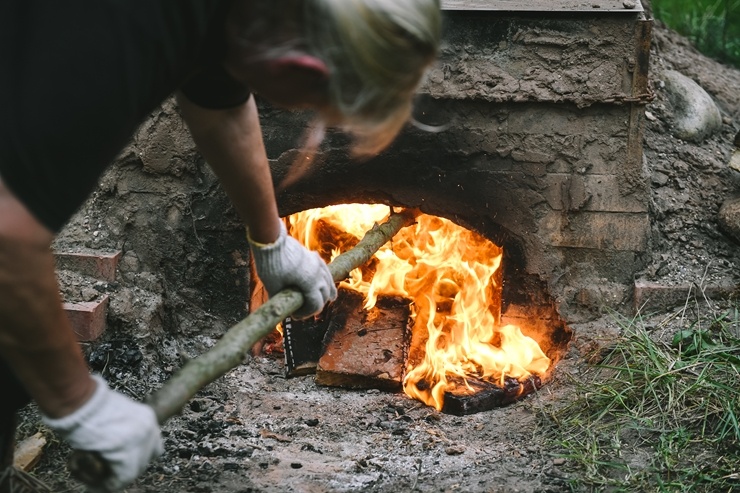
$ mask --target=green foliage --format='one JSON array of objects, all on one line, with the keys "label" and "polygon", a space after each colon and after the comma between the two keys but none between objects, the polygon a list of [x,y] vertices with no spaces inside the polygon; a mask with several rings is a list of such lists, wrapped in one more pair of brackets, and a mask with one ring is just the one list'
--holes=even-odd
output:
[{"label": "green foliage", "polygon": [[558,455],[567,459],[572,491],[711,492],[740,491],[740,310],[734,306],[729,311],[706,320],[698,319],[687,326],[673,318],[671,328],[667,322],[650,327],[640,320],[627,321],[622,328],[622,338],[614,344],[601,362],[588,368],[576,381],[577,393],[568,405],[558,409],[542,410],[551,444]]},{"label": "green foliage", "polygon": [[668,26],[689,38],[692,42],[701,52],[722,62],[740,67],[740,0],[653,0],[653,15]]}]

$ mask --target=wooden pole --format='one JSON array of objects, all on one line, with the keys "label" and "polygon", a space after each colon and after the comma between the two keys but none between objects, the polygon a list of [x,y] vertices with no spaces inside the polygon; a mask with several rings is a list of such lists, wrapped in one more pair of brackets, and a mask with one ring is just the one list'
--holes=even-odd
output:
[{"label": "wooden pole", "polygon": [[[228,330],[215,346],[200,356],[190,361],[146,401],[154,410],[161,425],[176,413],[199,391],[209,383],[220,377],[243,362],[251,347],[270,332],[283,320],[289,316],[303,304],[303,296],[298,290],[286,289],[272,297],[247,317]],[[381,247],[404,227],[413,224],[418,212],[406,210],[392,215],[383,225],[375,225],[354,248],[337,256],[328,266],[335,282],[343,280],[348,277],[351,271],[367,262],[375,253]]]},{"label": "wooden pole", "polygon": [[[159,423],[163,424],[170,418],[178,414],[191,398],[204,387],[243,362],[251,347],[303,304],[303,294],[293,289],[286,289],[273,296],[252,313],[227,331],[213,348],[188,362],[145,401],[154,409]],[[345,280],[351,271],[367,262],[377,251],[403,228],[413,224],[420,211],[407,209],[399,213],[392,213],[387,221],[380,225],[375,225],[354,248],[337,256],[328,266],[335,282]],[[99,454],[76,450],[71,456],[68,466],[72,475],[88,484],[100,483],[111,471]]]}]

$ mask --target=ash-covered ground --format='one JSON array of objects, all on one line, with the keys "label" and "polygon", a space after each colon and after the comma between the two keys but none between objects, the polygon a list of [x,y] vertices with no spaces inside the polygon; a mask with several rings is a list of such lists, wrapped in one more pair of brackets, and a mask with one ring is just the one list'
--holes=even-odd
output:
[{"label": "ash-covered ground", "polygon": [[[442,414],[400,394],[318,387],[311,376],[286,378],[280,357],[255,357],[205,389],[182,412],[163,427],[166,452],[128,492],[189,492],[198,493],[395,491],[536,492],[569,491],[567,461],[555,455],[545,442],[539,410],[567,401],[572,391],[570,377],[579,374],[589,354],[620,332],[615,320],[608,316],[585,327],[573,326],[577,337],[549,383],[537,393],[507,407],[463,417]],[[740,72],[701,56],[682,38],[656,25],[651,63],[655,100],[649,105],[644,150],[652,184],[652,263],[638,277],[666,284],[725,284],[737,286],[740,281],[740,246],[717,226],[716,216],[722,202],[740,194],[740,174],[727,167],[740,125]],[[143,330],[122,338],[111,330],[104,341],[85,346],[92,369],[104,374],[114,388],[140,399],[155,390],[182,362],[208,349],[215,341],[210,335],[189,336],[186,341],[158,340],[159,360],[146,354],[138,337],[151,336]],[[717,101],[725,121],[720,131],[698,144],[681,141],[671,135],[672,111],[661,84],[661,72],[670,67],[697,81]],[[92,300],[100,293],[116,293],[113,314],[143,313],[142,320],[129,321],[145,328],[160,322],[156,280],[140,279],[151,289],[138,291],[114,283],[88,282],[69,273],[60,273],[65,298]],[[49,434],[51,441],[34,473],[56,492],[85,491],[80,484],[69,478],[63,464],[70,450]],[[42,429],[34,406],[23,411],[19,439]]]}]

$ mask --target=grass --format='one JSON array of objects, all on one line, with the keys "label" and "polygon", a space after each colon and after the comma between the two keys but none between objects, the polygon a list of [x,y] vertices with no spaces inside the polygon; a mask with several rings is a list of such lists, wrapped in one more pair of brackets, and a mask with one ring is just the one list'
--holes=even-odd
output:
[{"label": "grass", "polygon": [[641,319],[621,320],[622,337],[613,345],[600,363],[590,366],[575,382],[576,394],[565,408],[541,410],[546,426],[549,444],[558,455],[566,459],[565,469],[571,491],[646,492],[719,492],[740,491],[740,305],[733,305],[725,311],[705,317],[694,315],[691,323],[687,321],[687,308],[653,325]]},{"label": "grass", "polygon": [[725,63],[740,67],[740,0],[653,0],[652,4],[654,17],[662,21],[668,26],[689,38],[696,47],[704,54]]}]

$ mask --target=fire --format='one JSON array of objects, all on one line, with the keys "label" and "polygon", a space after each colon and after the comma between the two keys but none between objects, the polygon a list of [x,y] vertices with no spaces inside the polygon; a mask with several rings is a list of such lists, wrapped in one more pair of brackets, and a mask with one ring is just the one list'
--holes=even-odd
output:
[{"label": "fire", "polygon": [[[503,249],[474,232],[461,227],[444,218],[421,214],[415,225],[403,229],[392,241],[379,250],[368,265],[352,272],[350,278],[341,285],[361,292],[366,298],[365,309],[373,308],[379,295],[400,295],[412,300],[413,338],[419,341],[417,354],[411,353],[403,384],[404,390],[408,395],[440,410],[443,404],[445,392],[458,385],[450,379],[463,380],[473,377],[503,384],[505,378],[526,379],[533,375],[544,375],[551,362],[533,339],[523,334],[518,326],[500,326],[501,270]],[[289,231],[307,247],[319,251],[327,261],[355,245],[374,224],[382,221],[388,216],[389,208],[382,205],[347,204],[300,212],[289,217]]]}]

